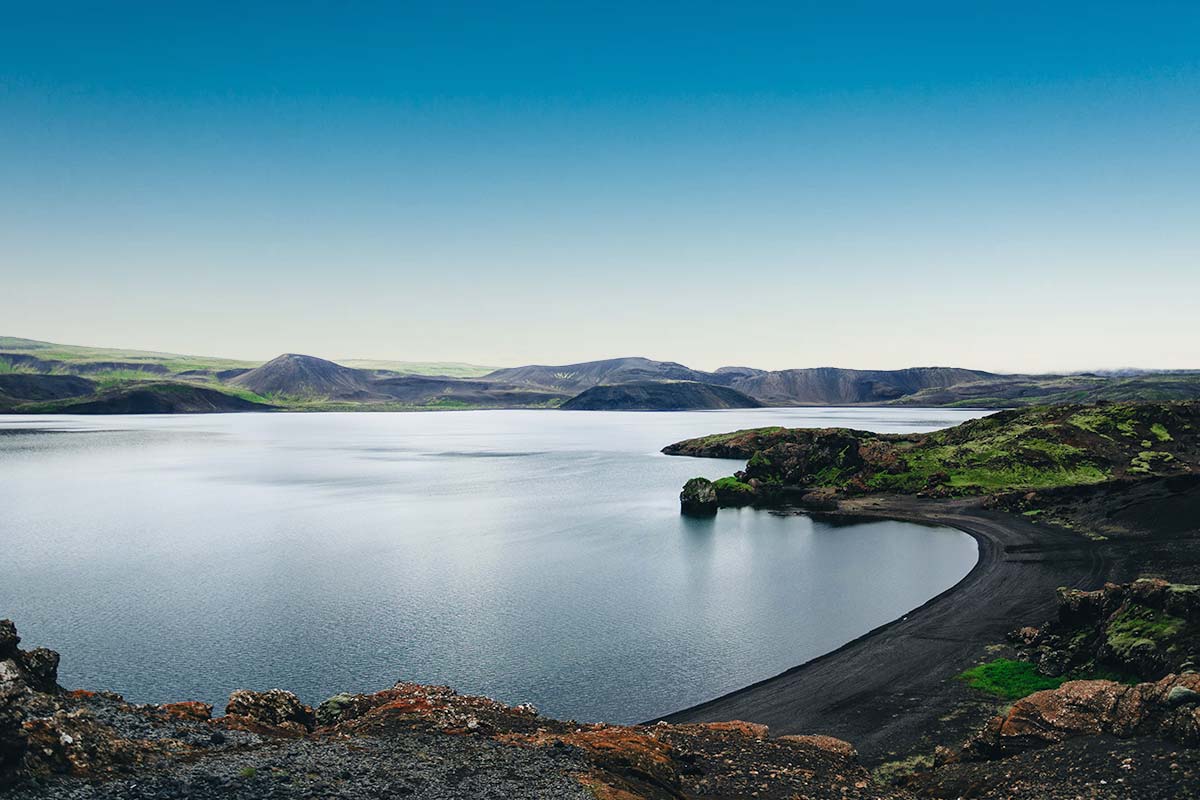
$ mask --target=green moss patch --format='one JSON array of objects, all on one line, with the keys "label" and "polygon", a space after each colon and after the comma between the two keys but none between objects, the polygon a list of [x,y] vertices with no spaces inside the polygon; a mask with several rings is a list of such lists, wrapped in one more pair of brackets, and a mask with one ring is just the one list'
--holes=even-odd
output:
[{"label": "green moss patch", "polygon": [[756,499],[756,493],[753,487],[732,477],[724,477],[713,482],[713,487],[716,492],[719,504],[723,506],[732,506],[749,505]]},{"label": "green moss patch", "polygon": [[1018,699],[1039,691],[1056,688],[1071,678],[1065,677],[1048,677],[1037,672],[1034,664],[1010,659],[999,659],[969,669],[960,674],[960,678],[973,688],[1007,699]]},{"label": "green moss patch", "polygon": [[1107,628],[1107,642],[1112,651],[1125,658],[1135,651],[1152,648],[1166,648],[1185,631],[1187,624],[1186,620],[1146,606],[1132,605],[1120,611],[1110,619]]},{"label": "green moss patch", "polygon": [[1052,677],[1041,675],[1033,663],[1009,659],[999,659],[970,668],[958,676],[971,687],[1005,699],[1014,700],[1022,698],[1039,691],[1057,688],[1066,682],[1076,680],[1108,680],[1133,685],[1139,681],[1136,676],[1116,669],[1095,665],[1062,676]]},{"label": "green moss patch", "polygon": [[1163,424],[1155,422],[1150,427],[1151,433],[1161,442],[1168,442],[1173,441],[1173,438]]}]

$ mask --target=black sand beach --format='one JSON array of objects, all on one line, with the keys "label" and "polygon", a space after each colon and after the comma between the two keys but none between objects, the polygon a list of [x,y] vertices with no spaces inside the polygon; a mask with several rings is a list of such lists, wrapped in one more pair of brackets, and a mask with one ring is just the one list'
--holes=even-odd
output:
[{"label": "black sand beach", "polygon": [[981,509],[979,499],[946,501],[875,496],[842,503],[839,515],[881,517],[951,526],[972,535],[980,545],[979,563],[960,583],[911,612],[827,654],[777,676],[697,706],[668,715],[664,720],[675,723],[738,719],[769,725],[773,735],[821,732],[854,742],[866,763],[880,763],[894,756],[958,742],[995,712],[995,703],[956,680],[961,671],[989,657],[989,647],[1005,642],[1006,633],[1022,625],[1039,624],[1054,615],[1056,587],[1098,588],[1106,581],[1130,580],[1130,571],[1144,567],[1132,553],[1145,543],[1092,541],[1081,536],[1037,525],[1017,515]]}]

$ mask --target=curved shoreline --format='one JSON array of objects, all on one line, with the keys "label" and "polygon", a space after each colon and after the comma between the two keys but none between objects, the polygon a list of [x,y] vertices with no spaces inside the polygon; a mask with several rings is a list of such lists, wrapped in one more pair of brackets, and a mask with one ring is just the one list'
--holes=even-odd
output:
[{"label": "curved shoreline", "polygon": [[1008,514],[982,510],[977,500],[936,501],[905,497],[866,497],[843,503],[834,516],[884,518],[952,527],[973,537],[979,546],[979,559],[971,571],[953,586],[899,617],[854,639],[832,651],[766,679],[705,702],[661,717],[671,723],[740,719],[769,725],[773,734],[824,733],[851,741],[869,763],[958,741],[994,713],[995,703],[964,686],[956,677],[963,670],[988,658],[988,646],[1004,643],[1007,632],[1026,624],[1038,624],[1054,614],[1057,586],[1093,588],[1114,577],[1115,562],[1094,542]]}]

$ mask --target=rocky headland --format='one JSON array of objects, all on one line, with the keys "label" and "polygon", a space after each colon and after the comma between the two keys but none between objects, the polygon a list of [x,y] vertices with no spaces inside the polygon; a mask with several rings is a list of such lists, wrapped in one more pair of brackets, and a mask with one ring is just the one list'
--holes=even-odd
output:
[{"label": "rocky headland", "polygon": [[673,444],[662,451],[669,455],[747,459],[745,468],[724,481],[721,505],[802,503],[831,508],[839,498],[870,495],[901,494],[932,498],[991,496],[990,502],[1030,515],[1062,513],[1068,502],[1108,496],[1105,506],[1113,506],[1116,495],[1153,494],[1150,485],[1163,486],[1162,479],[1173,477],[1184,495],[1191,479],[1200,474],[1200,402],[1049,405],[1001,412],[927,434],[883,434],[843,428],[809,429],[763,428],[702,437]]}]

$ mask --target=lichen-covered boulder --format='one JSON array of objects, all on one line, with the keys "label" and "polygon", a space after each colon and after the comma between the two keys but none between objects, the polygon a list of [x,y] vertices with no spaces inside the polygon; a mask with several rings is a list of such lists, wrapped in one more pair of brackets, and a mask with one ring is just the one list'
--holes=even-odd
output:
[{"label": "lichen-covered boulder", "polygon": [[27,730],[28,710],[31,702],[42,693],[53,695],[62,691],[57,683],[59,653],[45,648],[36,648],[27,652],[18,648],[21,639],[12,620],[0,620],[0,786],[10,780],[28,750],[29,734]]},{"label": "lichen-covered boulder", "polygon": [[1056,689],[1041,691],[1019,700],[1004,714],[995,717],[963,746],[963,760],[983,760],[1000,757],[1060,742],[1078,736],[1105,734],[1121,737],[1140,735],[1160,736],[1190,747],[1200,744],[1200,675],[1170,675],[1158,681],[1130,686],[1106,680],[1069,681]]},{"label": "lichen-covered boulder", "polygon": [[198,701],[182,701],[159,705],[160,710],[169,717],[182,720],[209,721],[212,717],[213,705]]},{"label": "lichen-covered boulder", "polygon": [[712,482],[706,478],[699,477],[690,479],[686,482],[680,495],[681,511],[684,515],[695,516],[711,516],[716,514],[719,506],[717,493]]},{"label": "lichen-covered boulder", "polygon": [[38,648],[28,651],[23,651],[18,648],[20,639],[12,620],[0,620],[0,688],[24,688],[39,692],[54,693],[60,691],[57,681],[57,672],[60,658],[57,652],[44,648]]},{"label": "lichen-covered boulder", "polygon": [[339,693],[320,703],[315,712],[316,725],[321,726],[334,725],[354,709],[361,696],[347,693]]},{"label": "lichen-covered boulder", "polygon": [[315,720],[314,711],[308,706],[303,704],[294,693],[278,689],[264,691],[237,690],[231,693],[226,709],[226,715],[269,726],[307,730],[312,728]]},{"label": "lichen-covered boulder", "polygon": [[778,738],[782,741],[788,741],[810,746],[848,759],[857,757],[857,752],[854,746],[846,741],[832,736],[808,734],[809,735],[785,735]]}]

